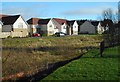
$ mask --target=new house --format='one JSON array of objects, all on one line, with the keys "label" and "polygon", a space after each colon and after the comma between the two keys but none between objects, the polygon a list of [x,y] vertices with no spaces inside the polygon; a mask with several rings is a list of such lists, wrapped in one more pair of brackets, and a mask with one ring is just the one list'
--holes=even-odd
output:
[{"label": "new house", "polygon": [[67,34],[70,35],[78,35],[78,24],[76,20],[71,20],[73,21],[67,21],[68,26],[67,30]]},{"label": "new house", "polygon": [[85,21],[85,22],[81,24],[79,28],[81,29],[79,29],[80,31],[78,32],[82,33],[87,34],[93,34],[97,33],[97,28],[99,27],[97,27],[99,23],[99,21],[87,21],[89,20]]},{"label": "new house", "polygon": [[32,18],[27,21],[30,26],[30,28],[33,30],[30,32],[35,33],[40,33],[42,35],[47,35],[47,36],[55,34],[56,32],[60,32],[67,33],[67,29],[66,31],[67,27],[67,21],[64,19],[54,18],[42,19],[36,18]]},{"label": "new house", "polygon": [[[56,24],[56,28],[57,30],[58,27],[58,32],[62,32],[66,34],[67,34],[67,20],[66,19],[54,18],[53,19],[55,24]],[[56,32],[57,32],[56,30],[55,33]],[[56,23],[56,22],[57,22],[58,23]]]},{"label": "new house", "polygon": [[54,28],[56,28],[55,24],[53,23],[53,19],[49,18],[50,19],[43,19],[39,20],[38,25],[39,23],[40,29],[39,30],[41,34],[43,34],[47,35],[47,36],[55,34],[54,33]]},{"label": "new house", "polygon": [[[3,23],[1,32],[2,31],[1,35],[2,34],[4,34],[5,37],[11,36],[12,37],[24,37],[28,36],[29,32],[29,28],[28,24],[23,18],[21,15],[10,15],[12,16],[7,16],[1,17],[2,22],[1,20],[2,24]],[[5,35],[6,34],[8,35]]]},{"label": "new house", "polygon": [[0,32],[2,32],[2,26],[3,24],[0,20]]},{"label": "new house", "polygon": [[97,33],[100,34],[104,33],[105,29],[103,25],[102,26],[103,22],[104,21],[100,21],[97,27]]}]

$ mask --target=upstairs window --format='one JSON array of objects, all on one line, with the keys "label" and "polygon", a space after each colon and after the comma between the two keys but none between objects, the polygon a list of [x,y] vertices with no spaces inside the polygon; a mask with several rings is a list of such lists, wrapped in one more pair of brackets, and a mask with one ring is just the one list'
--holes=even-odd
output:
[{"label": "upstairs window", "polygon": [[18,26],[18,28],[23,28],[23,23],[19,23]]},{"label": "upstairs window", "polygon": [[64,26],[63,29],[66,29],[66,26]]},{"label": "upstairs window", "polygon": [[49,27],[52,27],[52,25],[49,25]]},{"label": "upstairs window", "polygon": [[58,29],[57,25],[54,29]]}]

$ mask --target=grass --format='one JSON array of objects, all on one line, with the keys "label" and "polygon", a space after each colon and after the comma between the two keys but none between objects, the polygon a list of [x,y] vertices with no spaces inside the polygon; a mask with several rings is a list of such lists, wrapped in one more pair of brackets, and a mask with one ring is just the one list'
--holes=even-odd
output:
[{"label": "grass", "polygon": [[21,72],[25,72],[26,73],[30,72],[30,74],[32,74],[38,71],[38,70],[42,70],[46,68],[46,63],[51,63],[66,60],[76,57],[80,55],[81,55],[80,48],[83,47],[90,46],[95,47],[99,47],[99,43],[101,40],[98,35],[83,35],[79,36],[75,36],[57,37],[52,37],[34,38],[16,38],[10,39],[12,38],[4,39],[2,40],[3,44],[2,58],[2,62],[3,66],[2,69],[3,73],[3,77],[7,76]]},{"label": "grass", "polygon": [[118,68],[119,64],[118,58],[119,60],[120,54],[118,52],[118,47],[120,50],[120,46],[115,47],[106,49],[105,50],[103,54],[104,57],[102,59],[99,55],[99,50],[95,49],[90,51],[81,58],[70,63],[56,70],[56,71],[49,75],[41,81],[52,80],[120,80],[120,75],[119,66]]}]

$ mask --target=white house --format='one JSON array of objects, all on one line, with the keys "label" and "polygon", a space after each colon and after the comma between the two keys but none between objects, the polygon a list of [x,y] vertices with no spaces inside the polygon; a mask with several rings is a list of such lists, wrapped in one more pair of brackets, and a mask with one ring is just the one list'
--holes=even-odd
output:
[{"label": "white house", "polygon": [[46,36],[53,35],[55,30],[56,26],[53,22],[53,19],[41,19],[41,21],[40,19],[38,23],[40,27],[40,33],[43,34],[48,35]]},{"label": "white house", "polygon": [[30,29],[30,33],[31,35],[35,33],[39,33],[40,31],[39,32],[40,28],[40,27],[38,23],[40,19],[41,18],[32,18],[27,21],[27,22],[29,25]]},{"label": "white house", "polygon": [[[67,34],[67,20],[66,19],[54,18],[53,19],[53,20],[55,24],[58,29],[58,32],[62,32]],[[55,32],[57,32],[56,30]],[[57,23],[56,24],[56,22],[57,22]]]},{"label": "white house", "polygon": [[97,27],[97,30],[98,34],[102,34],[105,30],[103,26],[102,25],[102,21],[100,21]]},{"label": "white house", "polygon": [[3,24],[0,20],[0,32],[2,32],[2,26]]},{"label": "white house", "polygon": [[2,19],[3,26],[2,27],[2,32],[10,32],[11,35],[8,36],[15,37],[24,37],[28,36],[29,32],[29,28],[28,24],[23,18],[21,15],[15,15],[11,16],[8,16],[0,18]]},{"label": "white house", "polygon": [[42,35],[48,35],[46,36],[53,35],[56,31],[57,33],[59,29],[56,27],[58,26],[56,22],[52,19],[48,18],[50,19],[44,19],[36,18],[32,18],[27,21],[30,26],[31,30],[31,34],[38,33],[40,33]]},{"label": "white house", "polygon": [[78,26],[79,26],[77,22],[78,21],[72,20],[74,21],[67,21],[68,26],[67,30],[69,35],[78,35]]}]

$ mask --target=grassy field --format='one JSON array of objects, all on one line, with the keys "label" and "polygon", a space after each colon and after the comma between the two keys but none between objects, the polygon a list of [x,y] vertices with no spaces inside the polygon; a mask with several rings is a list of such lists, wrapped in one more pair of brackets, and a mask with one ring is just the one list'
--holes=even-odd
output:
[{"label": "grassy field", "polygon": [[99,47],[99,43],[101,40],[101,38],[97,35],[83,35],[79,36],[75,36],[57,37],[52,37],[34,38],[13,38],[3,39],[2,41],[3,45],[2,60],[3,68],[2,66],[3,76],[7,76],[21,72],[23,72],[29,75],[30,74],[32,74],[38,71],[38,70],[42,70],[46,68],[47,67],[46,64],[70,59],[78,56],[82,54],[80,50],[81,47],[91,46],[94,47]]},{"label": "grassy field", "polygon": [[118,67],[119,66],[119,62],[118,59],[120,58],[120,54],[118,52],[118,47],[120,50],[120,46],[118,46],[116,47],[106,49],[103,55],[105,57],[101,58],[99,55],[99,51],[96,49],[97,50],[92,50],[90,51],[81,58],[78,60],[76,60],[58,69],[53,73],[48,76],[41,81],[52,80],[120,80],[120,71]]}]

